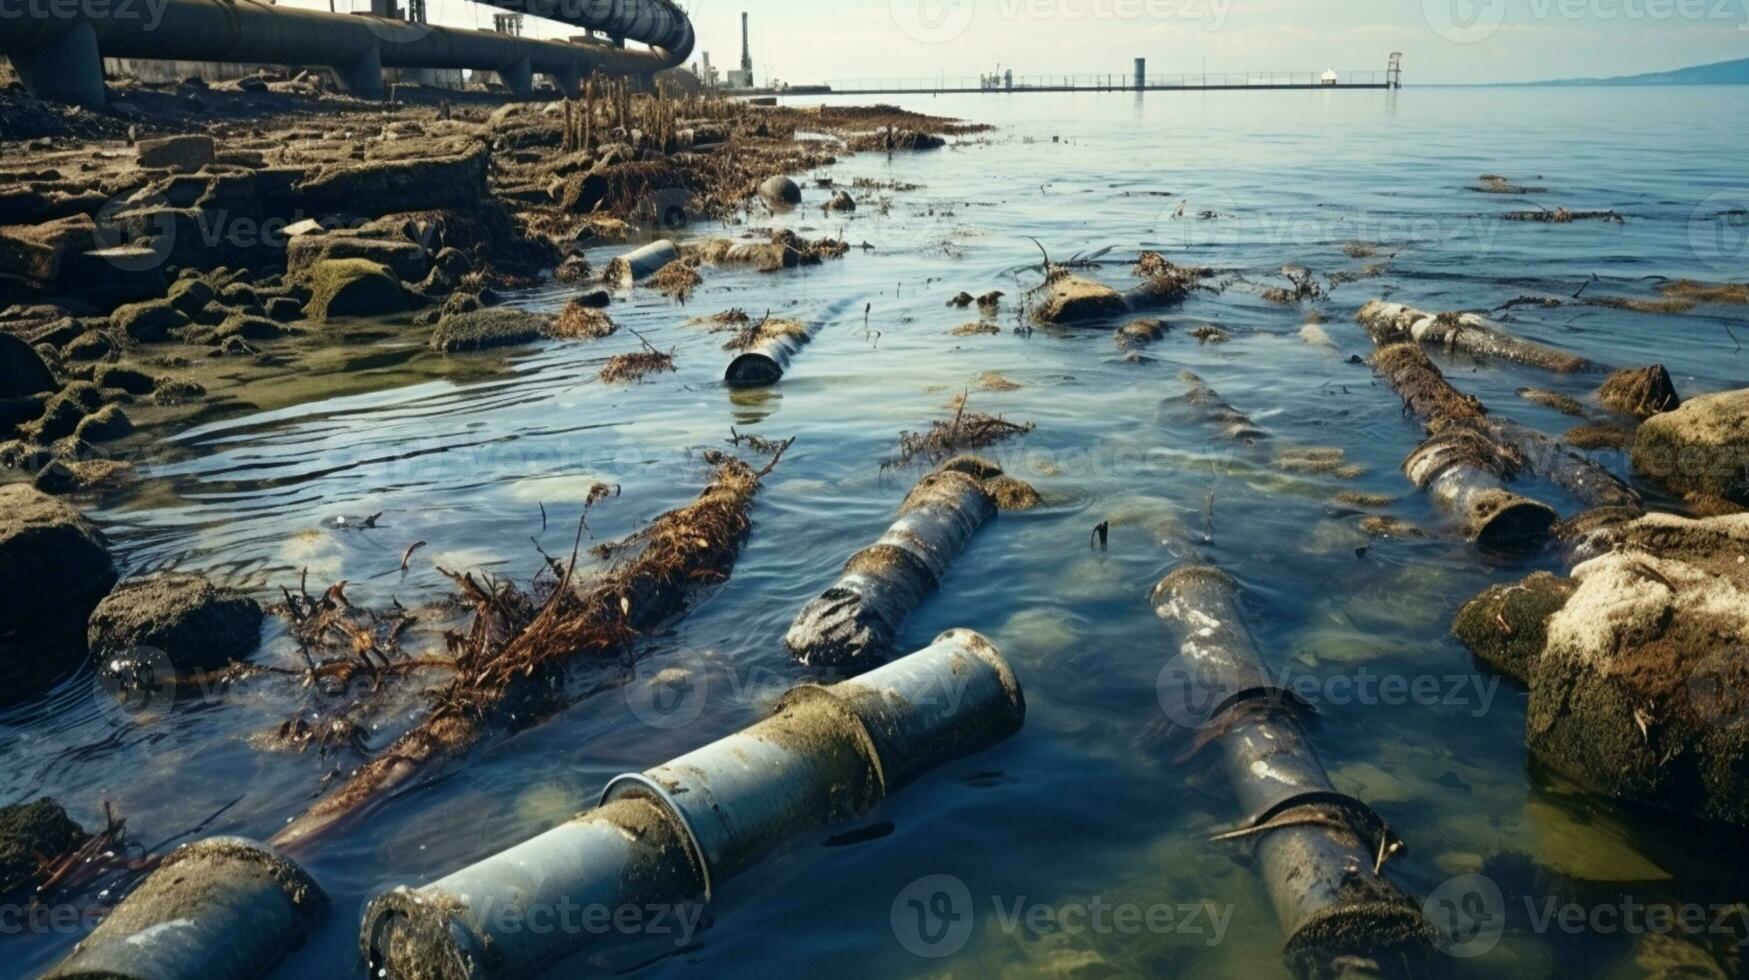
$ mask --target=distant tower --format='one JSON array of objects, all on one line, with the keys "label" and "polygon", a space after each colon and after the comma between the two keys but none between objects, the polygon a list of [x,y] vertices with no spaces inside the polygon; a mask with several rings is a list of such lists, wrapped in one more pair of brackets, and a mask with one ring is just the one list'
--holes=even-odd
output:
[{"label": "distant tower", "polygon": [[1402,85],[1401,77],[1402,73],[1402,52],[1391,52],[1387,73],[1387,87],[1391,89],[1400,89]]},{"label": "distant tower", "polygon": [[743,39],[743,46],[741,60],[741,70],[747,73],[750,77],[753,70],[753,63],[750,55],[749,32],[749,15],[746,11],[742,15]]}]

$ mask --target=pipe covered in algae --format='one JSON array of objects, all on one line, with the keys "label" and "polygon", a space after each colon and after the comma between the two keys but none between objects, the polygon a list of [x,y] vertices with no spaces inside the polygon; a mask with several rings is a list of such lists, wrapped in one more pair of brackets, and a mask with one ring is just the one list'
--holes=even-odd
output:
[{"label": "pipe covered in algae", "polygon": [[664,239],[652,242],[612,259],[603,273],[603,281],[624,287],[649,277],[670,263],[680,258],[680,251],[672,240]]},{"label": "pipe covered in algae", "polygon": [[889,657],[899,629],[910,612],[935,588],[978,529],[999,509],[984,481],[1001,475],[1001,469],[966,458],[950,461],[920,480],[901,504],[898,518],[874,544],[851,555],[839,580],[804,608],[785,635],[785,645],[796,658],[809,665],[860,671]]},{"label": "pipe covered in algae", "polygon": [[1560,373],[1605,370],[1602,366],[1570,352],[1517,337],[1493,321],[1474,313],[1454,313],[1432,314],[1401,304],[1373,300],[1357,314],[1357,319],[1378,345],[1409,342],[1456,350],[1483,359],[1504,359]]},{"label": "pipe covered in algae", "polygon": [[300,867],[270,847],[242,838],[216,837],[179,847],[89,935],[43,977],[59,980],[252,980],[268,974],[289,952],[301,945],[327,906],[327,898],[315,881]]},{"label": "pipe covered in algae", "polygon": [[[820,827],[867,812],[889,794],[953,758],[992,746],[1020,730],[1026,710],[1020,687],[1003,658],[985,638],[969,630],[949,630],[926,648],[860,677],[827,687],[803,684],[782,697],[771,718],[646,772],[618,777],[607,785],[600,806],[556,828],[419,889],[397,888],[374,899],[365,910],[360,943],[372,977],[478,980],[528,976],[590,948],[615,931],[564,927],[552,911],[569,908],[579,921],[612,921],[624,909],[676,908],[710,900],[728,879]],[[555,928],[528,928],[544,916]]]},{"label": "pipe covered in algae", "polygon": [[1402,846],[1386,824],[1363,803],[1336,792],[1304,735],[1291,696],[1275,688],[1239,612],[1237,583],[1214,565],[1188,562],[1159,581],[1149,598],[1178,652],[1160,677],[1159,697],[1175,723],[1197,730],[1218,748],[1241,810],[1253,819],[1221,837],[1246,838],[1255,844],[1256,863],[1286,937],[1284,956],[1289,969],[1300,978],[1417,976],[1426,968],[1434,934],[1413,901],[1381,873],[1382,860]]},{"label": "pipe covered in algae", "polygon": [[1402,466],[1408,478],[1458,524],[1468,541],[1493,549],[1511,549],[1537,546],[1547,540],[1559,516],[1550,506],[1506,490],[1499,464],[1490,458],[1472,433],[1455,429],[1429,439],[1412,452]]}]

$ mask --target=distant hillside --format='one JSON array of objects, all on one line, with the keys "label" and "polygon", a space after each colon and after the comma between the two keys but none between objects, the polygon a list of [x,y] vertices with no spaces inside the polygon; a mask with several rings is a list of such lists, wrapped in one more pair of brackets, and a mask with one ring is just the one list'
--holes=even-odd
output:
[{"label": "distant hillside", "polygon": [[1662,72],[1604,78],[1554,80],[1535,84],[1552,85],[1726,85],[1749,84],[1749,58],[1735,60]]}]

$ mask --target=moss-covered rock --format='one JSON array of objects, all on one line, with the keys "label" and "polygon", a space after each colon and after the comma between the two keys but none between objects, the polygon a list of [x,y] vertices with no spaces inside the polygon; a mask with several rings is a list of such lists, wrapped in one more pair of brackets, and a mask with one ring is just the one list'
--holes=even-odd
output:
[{"label": "moss-covered rock", "polygon": [[55,389],[55,379],[41,357],[31,345],[20,337],[7,333],[0,333],[0,398],[18,398],[49,392]]},{"label": "moss-covered rock", "polygon": [[209,303],[215,299],[216,294],[212,286],[199,276],[187,276],[178,280],[170,286],[166,298],[168,302],[187,316],[194,317]]},{"label": "moss-covered rock", "polygon": [[1531,668],[1542,652],[1546,641],[1548,620],[1563,607],[1577,587],[1573,581],[1544,572],[1538,572],[1519,582],[1490,587],[1463,606],[1454,619],[1452,634],[1488,667],[1521,683],[1529,684]]},{"label": "moss-covered rock", "polygon": [[552,326],[548,317],[522,310],[503,308],[493,308],[444,315],[439,321],[431,339],[431,347],[442,352],[474,351],[529,343],[548,335]]},{"label": "moss-covered rock", "polygon": [[411,241],[372,238],[343,233],[301,235],[288,243],[286,257],[288,275],[301,276],[319,262],[335,259],[360,258],[386,266],[402,280],[416,282],[424,278],[433,264],[425,248]]},{"label": "moss-covered rock", "polygon": [[98,443],[116,440],[131,434],[133,430],[132,422],[120,406],[110,404],[85,417],[77,426],[74,433],[78,438],[90,443]]},{"label": "moss-covered rock", "polygon": [[189,317],[168,300],[152,300],[144,302],[129,304],[117,308],[111,315],[111,326],[137,342],[148,343],[162,342],[170,339],[170,334],[188,323]]},{"label": "moss-covered rock", "polygon": [[318,323],[337,318],[383,315],[407,311],[407,302],[401,282],[386,266],[363,259],[335,259],[317,262],[307,273],[312,296],[305,308],[306,317]]},{"label": "moss-covered rock", "polygon": [[1742,503],[1749,502],[1749,388],[1692,398],[1675,410],[1655,415],[1641,424],[1633,445],[1631,457],[1634,468],[1677,492],[1706,494]]},{"label": "moss-covered rock", "polygon": [[1572,574],[1579,587],[1548,623],[1544,652],[1531,666],[1526,740],[1536,758],[1599,795],[1708,819],[1749,827],[1749,514],[1697,520],[1656,513],[1621,528],[1618,550],[1579,565]]},{"label": "moss-covered rock", "polygon": [[255,599],[233,589],[218,586],[199,575],[164,573],[125,582],[99,604],[89,618],[87,641],[94,654],[119,654],[141,645],[162,650],[177,669],[208,669],[248,657],[258,644],[263,612]]},{"label": "moss-covered rock", "polygon": [[0,487],[0,679],[0,703],[9,703],[30,695],[85,658],[84,628],[87,617],[117,579],[114,566],[97,531],[75,509],[27,485],[14,484]]},{"label": "moss-covered rock", "polygon": [[46,862],[69,852],[86,840],[86,834],[69,816],[58,802],[45,797],[34,802],[13,804],[0,807],[0,897],[10,896],[32,881],[41,866]]}]

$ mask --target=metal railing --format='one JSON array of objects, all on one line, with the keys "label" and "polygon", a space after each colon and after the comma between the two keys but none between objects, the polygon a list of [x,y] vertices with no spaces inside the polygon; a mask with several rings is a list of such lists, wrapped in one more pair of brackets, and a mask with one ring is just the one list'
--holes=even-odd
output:
[{"label": "metal railing", "polygon": [[[1135,91],[1135,75],[1127,73],[1087,74],[989,76],[972,75],[901,78],[868,78],[832,79],[828,83],[834,92],[922,92],[1089,91]],[[1324,71],[1259,71],[1209,73],[1149,74],[1144,77],[1144,89],[1197,89],[1347,87],[1383,87],[1389,78],[1385,70],[1338,71],[1334,80],[1326,80]]]}]

